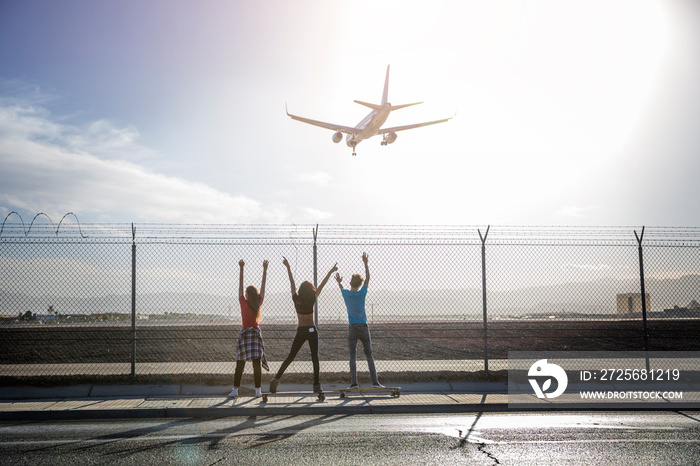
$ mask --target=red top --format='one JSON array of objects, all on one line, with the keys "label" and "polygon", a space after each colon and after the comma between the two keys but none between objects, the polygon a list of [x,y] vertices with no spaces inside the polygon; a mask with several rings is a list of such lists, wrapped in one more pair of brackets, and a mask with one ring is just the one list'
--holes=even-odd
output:
[{"label": "red top", "polygon": [[[239,301],[241,309],[242,323],[243,328],[255,327],[259,327],[257,320],[256,322],[255,316],[248,303],[245,296],[239,296]],[[262,305],[262,299],[261,301],[261,307]]]}]

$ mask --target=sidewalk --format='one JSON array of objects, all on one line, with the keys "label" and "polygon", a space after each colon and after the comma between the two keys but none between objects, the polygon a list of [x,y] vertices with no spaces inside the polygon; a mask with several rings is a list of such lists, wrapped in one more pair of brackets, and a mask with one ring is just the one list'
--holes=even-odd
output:
[{"label": "sidewalk", "polygon": [[343,384],[324,384],[324,400],[310,393],[310,385],[282,384],[277,388],[280,392],[307,391],[309,394],[280,394],[268,396],[266,403],[262,397],[255,398],[253,388],[243,386],[239,390],[240,397],[233,399],[227,398],[232,386],[182,385],[82,385],[50,388],[32,387],[0,387],[0,421],[75,420],[87,419],[162,418],[217,418],[237,416],[389,414],[438,414],[515,411],[671,411],[700,409],[700,392],[686,390],[682,402],[642,403],[610,403],[592,399],[587,403],[576,399],[576,393],[565,395],[557,404],[547,400],[539,400],[531,393],[522,405],[512,400],[510,407],[506,382],[437,382],[401,384],[400,396],[393,396],[390,390],[384,391],[372,390],[346,393],[342,399],[340,391],[348,387]]},{"label": "sidewalk", "polygon": [[[35,387],[0,387],[0,421],[141,418],[216,418],[234,416],[363,414],[390,413],[451,413],[485,411],[503,411],[507,409],[507,384],[502,382],[403,383],[399,396],[392,396],[391,390],[351,392],[341,399],[340,390],[348,387],[343,384],[323,384],[325,400],[320,401],[316,395],[270,395],[264,403],[262,398],[255,398],[252,388],[241,387],[238,399],[226,398],[232,386],[180,385],[83,385],[51,388]],[[278,391],[308,391],[312,388],[307,385],[281,384]]]}]

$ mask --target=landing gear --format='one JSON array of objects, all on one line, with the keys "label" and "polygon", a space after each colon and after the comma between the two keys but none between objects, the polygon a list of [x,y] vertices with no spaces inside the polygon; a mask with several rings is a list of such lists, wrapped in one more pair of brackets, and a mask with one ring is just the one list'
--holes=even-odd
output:
[{"label": "landing gear", "polygon": [[397,137],[396,133],[391,132],[393,133],[386,133],[382,134],[382,139],[381,144],[382,146],[386,146],[393,143],[396,139]]},{"label": "landing gear", "polygon": [[352,156],[356,156],[356,147],[359,142],[353,134],[349,134],[347,140],[347,146],[352,148]]}]

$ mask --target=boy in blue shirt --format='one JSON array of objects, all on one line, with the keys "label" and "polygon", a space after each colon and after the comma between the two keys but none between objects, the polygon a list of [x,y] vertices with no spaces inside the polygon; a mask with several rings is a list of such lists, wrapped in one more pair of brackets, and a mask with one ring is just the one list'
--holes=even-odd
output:
[{"label": "boy in blue shirt", "polygon": [[368,284],[370,279],[370,275],[368,267],[368,255],[364,252],[362,257],[365,267],[365,280],[360,274],[354,274],[351,279],[350,285],[352,289],[348,290],[343,288],[341,276],[337,272],[335,277],[339,285],[346,307],[349,321],[348,338],[349,355],[350,359],[349,363],[350,367],[351,382],[350,389],[359,388],[357,379],[356,362],[356,349],[358,339],[362,342],[370,373],[374,388],[383,388],[383,385],[379,383],[372,352],[370,335],[366,317],[365,304]]}]

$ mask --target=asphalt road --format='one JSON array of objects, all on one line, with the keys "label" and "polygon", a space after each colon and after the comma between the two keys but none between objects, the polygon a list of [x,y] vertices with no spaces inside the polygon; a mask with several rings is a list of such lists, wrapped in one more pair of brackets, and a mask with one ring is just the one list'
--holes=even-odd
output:
[{"label": "asphalt road", "polygon": [[563,413],[488,413],[460,415],[360,415],[237,417],[213,420],[179,419],[115,421],[31,422],[0,422],[0,464],[14,465],[59,464],[192,464],[199,465],[255,463],[260,464],[506,464],[680,464],[700,464],[700,412],[567,412]]}]

